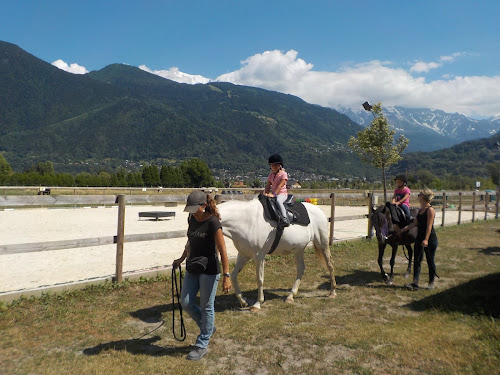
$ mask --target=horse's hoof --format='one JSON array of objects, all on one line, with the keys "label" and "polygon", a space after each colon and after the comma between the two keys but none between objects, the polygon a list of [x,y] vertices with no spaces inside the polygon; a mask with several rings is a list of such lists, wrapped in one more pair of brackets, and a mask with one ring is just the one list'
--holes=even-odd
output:
[{"label": "horse's hoof", "polygon": [[386,273],[385,272],[382,276],[383,281],[385,281],[387,283],[389,279],[389,275]]},{"label": "horse's hoof", "polygon": [[409,277],[411,272],[408,270],[404,273],[403,277],[406,278],[408,278]]},{"label": "horse's hoof", "polygon": [[393,286],[394,284],[392,279],[388,279],[387,281],[386,279],[386,285],[389,286]]},{"label": "horse's hoof", "polygon": [[256,312],[260,312],[261,308],[260,310],[260,307],[258,307],[252,306],[250,309],[250,311],[254,313]]},{"label": "horse's hoof", "polygon": [[288,297],[285,299],[285,303],[289,303],[290,304],[294,302],[294,301],[293,297]]},{"label": "horse's hoof", "polygon": [[336,291],[334,290],[330,292],[328,296],[330,298],[335,298],[337,295]]}]

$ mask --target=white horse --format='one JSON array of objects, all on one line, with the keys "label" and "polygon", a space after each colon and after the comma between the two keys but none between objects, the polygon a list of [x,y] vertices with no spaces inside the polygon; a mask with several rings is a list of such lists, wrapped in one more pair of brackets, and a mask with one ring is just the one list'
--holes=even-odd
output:
[{"label": "white horse", "polygon": [[[264,277],[264,260],[270,249],[275,238],[277,223],[265,217],[262,205],[258,199],[249,201],[230,201],[222,203],[218,206],[221,216],[221,223],[223,227],[223,234],[232,239],[238,252],[237,259],[232,273],[231,278],[236,295],[242,307],[248,307],[248,302],[242,296],[237,279],[239,273],[250,259],[254,259],[258,291],[258,299],[251,309],[256,312],[264,301],[263,285]],[[291,303],[298,292],[299,285],[305,269],[304,256],[304,251],[308,244],[312,241],[317,255],[329,271],[331,284],[330,297],[336,297],[336,286],[333,261],[330,255],[328,240],[328,226],[326,216],[319,207],[308,203],[304,203],[310,218],[310,224],[306,226],[300,225],[293,225],[286,227],[273,255],[283,255],[294,254],[297,268],[296,280],[285,302]]]}]

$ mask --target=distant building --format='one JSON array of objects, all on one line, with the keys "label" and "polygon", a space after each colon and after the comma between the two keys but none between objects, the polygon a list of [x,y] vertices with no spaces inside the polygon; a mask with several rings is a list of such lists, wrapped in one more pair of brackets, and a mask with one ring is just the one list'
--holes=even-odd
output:
[{"label": "distant building", "polygon": [[244,183],[243,181],[235,181],[231,186],[231,188],[245,188],[247,187]]},{"label": "distant building", "polygon": [[298,181],[291,179],[287,181],[287,189],[296,189],[301,188],[301,184]]}]

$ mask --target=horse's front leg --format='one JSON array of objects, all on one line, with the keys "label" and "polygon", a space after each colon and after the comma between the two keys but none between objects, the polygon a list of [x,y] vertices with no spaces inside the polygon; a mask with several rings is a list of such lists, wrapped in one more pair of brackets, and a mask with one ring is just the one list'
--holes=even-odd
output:
[{"label": "horse's front leg", "polygon": [[296,279],[292,288],[291,292],[287,297],[285,302],[289,303],[293,303],[294,298],[298,293],[298,289],[305,270],[305,264],[303,255],[303,251],[295,254],[296,267],[297,269]]},{"label": "horse's front leg", "polygon": [[238,282],[238,275],[250,259],[250,258],[244,256],[238,253],[236,262],[232,273],[231,274],[231,279],[234,290],[241,307],[247,307],[248,303],[246,299],[243,298]]},{"label": "horse's front leg", "polygon": [[411,273],[411,269],[413,254],[413,250],[411,244],[407,245],[405,245],[405,246],[408,251],[408,266],[406,271],[404,275],[405,278],[408,278]]},{"label": "horse's front leg", "polygon": [[254,259],[256,270],[256,277],[258,293],[258,297],[256,303],[250,308],[253,312],[261,310],[261,305],[264,301],[263,283],[264,281],[264,267],[265,259],[260,257],[259,255],[255,255]]},{"label": "horse's front leg", "polygon": [[398,249],[397,243],[396,245],[392,245],[392,253],[391,257],[390,262],[391,269],[388,281],[386,281],[386,284],[389,285],[393,285],[394,268],[395,264],[395,259],[397,252],[397,247]]},{"label": "horse's front leg", "polygon": [[385,271],[383,265],[383,258],[386,246],[386,244],[384,243],[379,243],[378,246],[379,249],[378,262],[382,278],[386,283],[389,279],[389,278],[388,274]]}]

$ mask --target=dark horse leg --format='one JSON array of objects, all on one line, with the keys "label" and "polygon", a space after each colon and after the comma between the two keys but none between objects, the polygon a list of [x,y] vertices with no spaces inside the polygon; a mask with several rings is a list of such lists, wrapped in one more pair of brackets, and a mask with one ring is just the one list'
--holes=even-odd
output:
[{"label": "dark horse leg", "polygon": [[395,245],[392,245],[392,253],[391,257],[390,262],[391,269],[388,281],[386,281],[386,284],[389,285],[393,285],[393,279],[394,271],[395,259],[397,252],[398,245],[397,244],[393,244]]},{"label": "dark horse leg", "polygon": [[387,283],[389,280],[389,276],[385,271],[383,265],[383,257],[386,246],[387,245],[383,243],[379,243],[378,246],[379,250],[378,263],[380,268],[382,279]]},{"label": "dark horse leg", "polygon": [[411,244],[407,244],[409,245],[404,245],[406,248],[408,252],[408,266],[406,272],[404,273],[404,277],[407,278],[408,278],[411,273],[411,269],[413,254],[413,250]]}]

